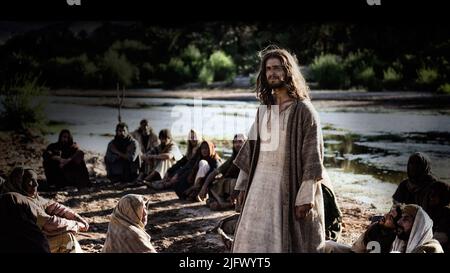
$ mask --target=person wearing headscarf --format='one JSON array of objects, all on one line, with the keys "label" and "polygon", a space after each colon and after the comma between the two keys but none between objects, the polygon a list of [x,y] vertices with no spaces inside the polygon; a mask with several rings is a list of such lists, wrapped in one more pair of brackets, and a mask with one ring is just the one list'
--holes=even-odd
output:
[{"label": "person wearing headscarf", "polygon": [[75,236],[79,231],[83,232],[88,230],[89,226],[88,222],[78,214],[63,205],[51,200],[46,199],[40,196],[37,191],[38,185],[36,172],[32,169],[28,167],[15,167],[11,173],[3,188],[3,193],[15,192],[23,195],[34,204],[37,208],[38,215],[37,220],[37,224],[46,236],[50,246],[51,253],[82,252],[81,248]]},{"label": "person wearing headscarf", "polygon": [[114,183],[119,182],[126,183],[133,182],[138,176],[141,163],[139,143],[129,134],[127,124],[121,122],[116,125],[116,134],[113,140],[109,142],[105,157],[105,162],[107,173],[107,177]]},{"label": "person wearing headscarf", "polygon": [[416,204],[427,210],[429,191],[432,184],[437,181],[436,177],[432,173],[430,160],[424,153],[416,152],[409,157],[407,168],[407,172],[408,178],[400,183],[396,191],[393,196],[394,203],[411,204]]},{"label": "person wearing headscarf", "polygon": [[187,140],[187,149],[186,154],[171,167],[166,173],[162,180],[158,181],[154,181],[151,185],[151,187],[157,190],[172,188],[180,179],[187,172],[191,170],[196,161],[199,156],[198,150],[201,138],[200,134],[194,129],[190,129]]},{"label": "person wearing headscarf", "polygon": [[194,201],[201,201],[198,195],[205,180],[207,176],[219,166],[222,162],[220,156],[216,153],[214,144],[209,141],[203,141],[200,146],[199,152],[199,156],[193,166],[192,170],[179,181],[175,186],[175,191],[180,199],[188,199]]},{"label": "person wearing headscarf", "polygon": [[143,157],[146,163],[150,165],[152,170],[150,174],[144,179],[147,182],[151,182],[156,180],[160,180],[165,177],[167,172],[176,162],[182,158],[182,155],[176,143],[173,141],[171,133],[169,129],[164,129],[159,132],[159,139],[161,144],[155,148],[153,152],[145,155]]},{"label": "person wearing headscarf", "polygon": [[200,199],[205,199],[207,192],[209,197],[206,204],[213,210],[229,209],[233,209],[235,205],[234,202],[239,192],[234,190],[239,172],[239,168],[232,163],[246,140],[246,137],[242,134],[236,134],[233,139],[233,152],[230,158],[208,175],[200,191],[199,195]]},{"label": "person wearing headscarf", "polygon": [[442,247],[438,241],[433,238],[433,222],[425,211],[420,206],[412,204],[409,204],[402,207],[402,217],[398,220],[397,235],[392,246],[391,252],[396,253],[443,253]]},{"label": "person wearing headscarf", "polygon": [[120,199],[111,216],[104,246],[101,252],[108,253],[156,253],[156,251],[152,244],[150,235],[144,230],[147,223],[147,201],[143,195],[127,194]]},{"label": "person wearing headscarf", "polygon": [[18,193],[11,192],[0,195],[0,219],[2,219],[2,225],[0,225],[0,253],[50,253],[49,243],[46,237],[41,230],[37,223],[38,221],[38,209],[34,204],[34,203],[24,196]]},{"label": "person wearing headscarf", "polygon": [[84,153],[73,140],[72,134],[69,130],[65,129],[60,132],[58,139],[58,142],[50,144],[43,153],[43,165],[48,186],[52,185],[59,188],[67,186],[74,186],[78,188],[82,188],[90,186],[89,174],[84,159]]}]

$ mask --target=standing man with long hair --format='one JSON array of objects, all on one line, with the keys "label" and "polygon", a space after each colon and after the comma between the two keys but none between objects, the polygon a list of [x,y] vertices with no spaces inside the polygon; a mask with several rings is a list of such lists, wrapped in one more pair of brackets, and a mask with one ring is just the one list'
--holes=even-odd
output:
[{"label": "standing man with long hair", "polygon": [[321,185],[330,182],[323,165],[324,146],[319,117],[310,100],[308,88],[294,56],[284,49],[270,47],[262,51],[260,71],[257,78],[256,89],[261,105],[258,110],[254,124],[250,130],[249,137],[233,163],[240,169],[236,189],[241,191],[243,202],[242,212],[236,230],[232,252],[323,252],[325,237],[324,203]]}]

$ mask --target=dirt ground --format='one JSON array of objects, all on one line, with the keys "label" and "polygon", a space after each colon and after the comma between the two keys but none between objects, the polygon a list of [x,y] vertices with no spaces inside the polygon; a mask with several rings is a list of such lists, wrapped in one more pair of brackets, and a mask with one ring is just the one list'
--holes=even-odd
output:
[{"label": "dirt ground", "polygon": [[[225,246],[220,235],[213,230],[220,220],[236,212],[228,211],[215,212],[206,207],[205,203],[195,203],[179,200],[174,192],[168,191],[157,192],[144,186],[138,187],[131,184],[111,184],[105,177],[105,171],[101,155],[87,152],[85,158],[94,187],[79,192],[74,188],[68,188],[64,191],[54,192],[41,192],[42,196],[53,199],[71,208],[82,216],[86,218],[90,225],[89,231],[76,235],[85,252],[100,252],[103,245],[108,227],[109,217],[118,201],[123,196],[130,193],[146,195],[151,201],[149,216],[149,221],[146,227],[158,252],[200,252],[207,253],[228,251]],[[14,165],[27,165],[36,169],[40,179],[44,179],[41,156],[42,152],[47,144],[41,137],[30,132],[26,135],[13,133],[0,132],[0,175],[5,178]],[[342,198],[336,192],[340,207],[343,213],[343,230],[340,242],[351,244],[364,230],[369,223],[369,217],[375,213],[374,208],[356,201]]]}]

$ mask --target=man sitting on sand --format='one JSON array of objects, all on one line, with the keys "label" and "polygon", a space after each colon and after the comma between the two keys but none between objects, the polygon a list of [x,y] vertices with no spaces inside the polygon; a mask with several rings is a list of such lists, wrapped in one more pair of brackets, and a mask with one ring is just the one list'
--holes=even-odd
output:
[{"label": "man sitting on sand", "polygon": [[186,154],[171,167],[166,173],[162,180],[158,181],[154,181],[150,186],[157,190],[172,188],[178,181],[188,174],[192,169],[194,167],[195,163],[200,156],[199,149],[201,137],[199,133],[195,129],[191,129],[188,135],[187,142],[187,149]]},{"label": "man sitting on sand", "polygon": [[89,174],[84,159],[84,153],[73,140],[72,134],[69,130],[65,129],[60,132],[57,142],[49,145],[44,152],[43,157],[43,165],[48,186],[52,185],[60,188],[66,186],[74,186],[78,188],[82,188],[90,186]]},{"label": "man sitting on sand", "polygon": [[176,143],[173,141],[171,133],[169,129],[164,129],[159,132],[159,139],[161,144],[153,150],[153,152],[149,154],[143,155],[144,163],[150,165],[151,173],[143,180],[150,183],[151,181],[160,180],[165,176],[170,167],[172,167],[176,162],[182,158],[182,155]]},{"label": "man sitting on sand", "polygon": [[70,252],[81,253],[81,248],[75,236],[79,231],[88,231],[89,225],[86,220],[72,210],[54,201],[43,198],[38,194],[37,187],[38,189],[37,174],[33,169],[26,167],[15,167],[11,173],[3,189],[5,193],[16,192],[21,194],[26,197],[34,204],[33,209],[37,218],[37,224],[46,236],[52,253],[66,253]]},{"label": "man sitting on sand", "polygon": [[140,151],[139,144],[128,132],[128,125],[122,122],[117,124],[116,129],[116,134],[113,140],[108,145],[105,157],[105,163],[107,172],[107,176],[113,183],[120,182],[125,183],[134,181],[138,175],[140,167],[140,160],[139,153]]},{"label": "man sitting on sand", "polygon": [[425,211],[420,206],[409,204],[402,207],[402,216],[398,222],[397,235],[392,247],[391,252],[398,253],[443,253],[442,247],[438,241],[433,238],[433,222]]},{"label": "man sitting on sand", "polygon": [[[138,129],[131,133],[132,137],[139,143],[140,151],[141,156],[146,154],[150,152],[159,145],[159,140],[157,135],[153,131],[152,127],[149,126],[148,120],[143,119],[140,121],[140,125]],[[150,170],[148,168],[148,164],[142,164],[140,173],[139,178],[142,179],[149,174]]]},{"label": "man sitting on sand", "polygon": [[0,224],[0,253],[50,253],[49,243],[46,237],[38,225],[38,216],[36,206],[26,197],[18,193],[12,192],[10,193],[0,194],[0,219],[8,224]]},{"label": "man sitting on sand", "polygon": [[209,198],[207,201],[208,206],[213,210],[229,209],[233,209],[235,205],[234,202],[240,192],[234,190],[239,172],[239,168],[233,164],[233,162],[246,139],[243,134],[236,134],[233,139],[233,152],[230,158],[218,168],[211,172],[206,179],[200,191],[199,197],[204,200],[209,190]]}]

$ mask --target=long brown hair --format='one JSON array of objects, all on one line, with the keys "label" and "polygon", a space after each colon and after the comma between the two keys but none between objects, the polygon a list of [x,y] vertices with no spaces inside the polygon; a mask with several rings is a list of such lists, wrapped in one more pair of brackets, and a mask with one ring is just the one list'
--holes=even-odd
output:
[{"label": "long brown hair", "polygon": [[256,82],[256,93],[262,104],[270,106],[276,104],[272,93],[272,89],[267,82],[266,73],[266,63],[268,59],[273,58],[279,59],[286,75],[285,86],[288,90],[288,94],[291,98],[299,100],[309,99],[309,89],[303,76],[300,71],[296,57],[286,50],[273,45],[267,47],[259,53],[261,60],[260,67]]}]

